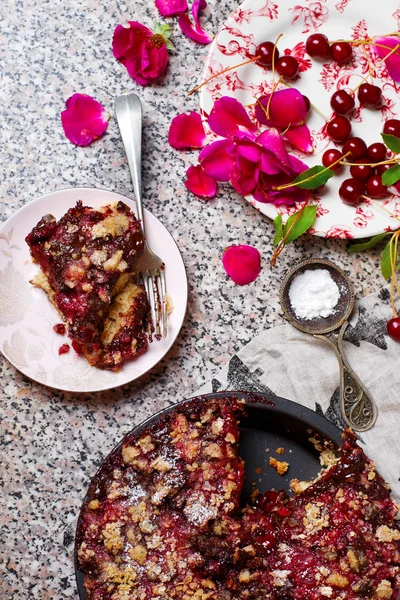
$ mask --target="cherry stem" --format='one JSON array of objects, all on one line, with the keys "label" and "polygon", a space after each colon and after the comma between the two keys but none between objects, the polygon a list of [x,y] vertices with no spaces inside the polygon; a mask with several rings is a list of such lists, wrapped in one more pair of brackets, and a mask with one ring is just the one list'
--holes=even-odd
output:
[{"label": "cherry stem", "polygon": [[[365,81],[366,82],[369,76],[374,74],[373,73],[376,69],[378,67],[383,63],[394,53],[400,48],[400,43],[393,48],[392,48],[390,52],[375,65],[375,67],[371,68],[370,69],[367,74],[362,80],[360,84],[353,90],[350,92],[353,96]],[[381,46],[382,45],[377,44],[377,46]]]},{"label": "cherry stem", "polygon": [[312,192],[310,191],[301,209],[297,212],[295,217],[291,225],[285,235],[280,242],[273,255],[270,262],[270,266],[274,267],[276,265],[276,261],[283,249],[286,244],[287,239],[292,230],[299,219],[305,208],[308,205]]},{"label": "cherry stem", "polygon": [[398,164],[400,159],[391,159],[383,161],[376,163],[353,163],[345,161],[341,162],[342,165],[347,166],[367,166],[376,167],[382,165],[391,164],[396,165],[394,164]]},{"label": "cherry stem", "polygon": [[395,307],[394,300],[394,288],[396,288],[397,293],[400,294],[396,273],[396,261],[398,250],[398,244],[399,230],[396,233],[392,235],[389,244],[389,254],[391,266],[391,272],[390,295],[392,310],[395,318],[398,318],[398,314]]},{"label": "cherry stem", "polygon": [[371,198],[365,195],[360,196],[360,197],[366,200],[373,205],[378,207],[386,212],[393,218],[400,222],[400,219],[397,217],[390,211],[384,206]]},{"label": "cherry stem", "polygon": [[275,57],[277,45],[280,38],[283,37],[283,33],[280,33],[276,39],[276,41],[275,41],[272,53],[272,66],[271,64],[272,69],[272,73],[273,83],[275,80]]},{"label": "cherry stem", "polygon": [[249,64],[258,60],[262,57],[260,56],[256,56],[246,61],[236,65],[227,68],[211,76],[203,82],[196,87],[189,91],[187,95],[190,96],[194,93],[196,92],[209,82],[219,76],[234,69],[238,68],[247,64]]},{"label": "cherry stem", "polygon": [[294,182],[287,184],[275,187],[271,188],[276,191],[280,191],[291,187],[296,187],[314,179],[319,176],[323,173],[329,170],[337,164],[341,162],[345,157],[351,154],[350,150],[342,157],[332,163],[329,167],[325,167],[325,168],[314,175],[311,176],[296,183]]}]

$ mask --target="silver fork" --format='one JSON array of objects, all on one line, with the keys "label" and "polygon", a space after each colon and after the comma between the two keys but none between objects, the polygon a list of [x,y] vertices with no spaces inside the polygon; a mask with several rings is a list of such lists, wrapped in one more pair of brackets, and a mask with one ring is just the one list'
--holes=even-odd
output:
[{"label": "silver fork", "polygon": [[147,243],[143,210],[141,187],[142,119],[142,110],[140,98],[135,93],[125,93],[115,99],[115,112],[126,154],[131,175],[137,208],[138,217],[141,223],[145,244],[144,252],[137,260],[135,266],[139,282],[144,284],[150,304],[156,340],[167,336],[168,327],[166,282],[165,273],[165,265],[161,258],[152,252]]}]

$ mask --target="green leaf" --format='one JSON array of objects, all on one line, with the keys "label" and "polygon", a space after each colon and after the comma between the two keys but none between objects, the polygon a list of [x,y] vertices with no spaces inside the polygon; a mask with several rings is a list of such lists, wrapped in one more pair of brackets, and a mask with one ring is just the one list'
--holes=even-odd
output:
[{"label": "green leaf", "polygon": [[278,214],[276,218],[274,219],[273,223],[275,230],[275,234],[273,239],[273,243],[274,247],[278,246],[278,245],[281,240],[283,236],[283,229],[282,214]]},{"label": "green leaf", "polygon": [[387,186],[391,186],[395,184],[400,178],[400,165],[398,164],[385,171],[384,172],[382,176],[382,183]]},{"label": "green leaf", "polygon": [[304,189],[315,189],[325,184],[334,174],[332,170],[321,165],[316,165],[305,171],[298,176],[293,182],[293,184],[297,184],[297,187]]},{"label": "green leaf", "polygon": [[387,147],[391,150],[396,153],[400,153],[400,138],[390,134],[386,134],[382,133],[381,135],[384,142]]},{"label": "green leaf", "polygon": [[170,40],[171,35],[172,37],[173,30],[170,25],[158,23],[156,22],[154,25],[153,30],[153,34],[162,36],[164,39],[167,49],[174,51],[176,51],[176,49]]},{"label": "green leaf", "polygon": [[313,205],[314,206],[307,206],[303,209],[301,209],[301,214],[291,230],[292,223],[295,220],[300,210],[289,217],[285,224],[283,232],[284,239],[286,235],[290,229],[290,232],[285,240],[285,244],[292,242],[306,232],[311,226],[314,222],[316,216],[317,206]]},{"label": "green leaf", "polygon": [[384,249],[381,256],[381,270],[383,277],[387,280],[391,278],[392,274],[392,268],[390,252],[392,246],[389,240]]},{"label": "green leaf", "polygon": [[366,250],[372,249],[377,245],[385,238],[391,233],[386,231],[385,233],[379,234],[364,242],[358,243],[353,244],[348,247],[348,252],[360,252]]}]

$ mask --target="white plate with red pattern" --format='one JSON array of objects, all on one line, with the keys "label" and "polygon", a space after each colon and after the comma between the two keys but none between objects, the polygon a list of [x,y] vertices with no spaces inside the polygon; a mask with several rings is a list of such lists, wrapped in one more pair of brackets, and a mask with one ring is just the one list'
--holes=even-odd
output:
[{"label": "white plate with red pattern", "polygon": [[[348,79],[350,73],[366,74],[369,68],[363,48],[353,48],[357,67],[312,59],[305,52],[305,43],[308,36],[316,31],[325,34],[330,40],[347,39],[364,39],[371,36],[388,34],[400,30],[400,5],[398,0],[386,0],[382,3],[371,0],[246,0],[228,19],[214,39],[204,70],[203,81],[215,73],[243,62],[253,55],[258,44],[268,40],[273,42],[283,33],[278,43],[280,54],[292,54],[299,60],[301,67],[300,78],[290,83],[306,96],[328,117],[332,116],[330,98],[333,92],[344,87],[354,88],[361,79],[355,76]],[[363,238],[399,228],[399,222],[383,209],[389,210],[395,216],[400,217],[400,195],[392,195],[376,202],[384,208],[364,202],[356,208],[343,203],[338,196],[338,190],[342,181],[350,176],[346,168],[343,173],[331,179],[320,194],[316,196],[317,218],[310,233],[327,238]],[[252,105],[257,97],[269,92],[272,79],[271,71],[267,71],[253,63],[230,70],[214,79],[202,88],[200,101],[202,112],[209,114],[215,100],[222,96],[236,97],[243,105]],[[375,82],[382,88],[385,104],[381,110],[365,108],[356,111],[352,119],[352,135],[362,137],[367,144],[380,141],[383,124],[388,118],[400,118],[399,88],[389,76],[382,65]],[[307,122],[312,134],[315,149],[312,155],[291,151],[310,166],[321,164],[322,153],[328,148],[335,147],[323,131],[325,120],[314,111],[310,111]],[[250,196],[246,199],[263,214],[273,219],[278,215],[278,209],[272,204],[259,203]],[[279,207],[284,219],[300,207]],[[364,46],[373,65],[380,60],[368,46]]]},{"label": "white plate with red pattern", "polygon": [[72,188],[49,193],[28,203],[15,213],[0,229],[0,351],[21,373],[38,382],[57,389],[76,392],[94,392],[114,388],[135,380],[153,368],[167,353],[175,341],[182,326],[186,311],[188,287],[184,264],[179,250],[171,235],[157,218],[145,210],[146,231],[150,247],[164,260],[168,295],[172,309],[169,317],[167,338],[149,344],[147,351],[136,359],[127,363],[119,372],[111,372],[90,366],[86,359],[80,356],[71,348],[67,354],[59,355],[58,351],[61,345],[70,342],[69,338],[55,333],[52,326],[61,322],[60,316],[43,291],[28,283],[40,269],[32,261],[25,237],[44,215],[51,213],[58,219],[81,199],[84,205],[96,207],[123,201],[136,213],[136,206],[133,200],[116,193],[101,189],[87,188]]}]

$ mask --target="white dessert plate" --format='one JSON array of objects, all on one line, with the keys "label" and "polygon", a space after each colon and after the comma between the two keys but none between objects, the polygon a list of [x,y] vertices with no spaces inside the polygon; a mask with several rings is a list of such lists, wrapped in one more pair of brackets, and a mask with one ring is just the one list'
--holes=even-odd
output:
[{"label": "white dessert plate", "polygon": [[[305,52],[305,43],[308,36],[316,31],[325,34],[330,40],[347,39],[364,39],[370,36],[386,34],[400,30],[400,6],[398,0],[386,0],[380,5],[376,1],[354,0],[246,0],[227,20],[212,43],[203,75],[202,82],[215,73],[246,61],[250,55],[255,55],[256,46],[263,41],[274,41],[283,33],[278,43],[280,54],[291,53],[306,66],[299,79],[289,83],[308,97],[327,117],[331,117],[330,98],[336,89],[356,87],[361,79],[351,73],[366,75],[369,69],[365,52],[375,66],[380,60],[368,47],[359,46],[354,49],[355,65],[338,65],[333,62],[311,59]],[[351,176],[346,168],[342,173],[329,181],[317,198],[318,208],[316,221],[309,233],[328,238],[363,238],[399,228],[400,223],[383,210],[386,208],[396,216],[400,216],[400,195],[393,195],[377,202],[385,208],[364,203],[356,208],[344,204],[337,194],[342,181]],[[202,88],[200,102],[202,112],[209,113],[215,100],[225,95],[237,98],[244,105],[253,105],[256,98],[270,91],[272,73],[253,63],[231,70],[215,78]],[[376,82],[383,90],[386,106],[381,110],[365,108],[356,112],[352,120],[352,135],[362,137],[368,144],[379,141],[384,121],[400,116],[400,98],[395,84],[381,65]],[[329,147],[335,147],[323,131],[324,119],[314,111],[310,111],[307,122],[314,140],[315,152],[311,155],[295,152],[310,167],[321,162],[322,153]],[[279,210],[272,204],[259,203],[250,195],[247,200],[263,214],[274,220]],[[279,207],[285,219],[300,207]]]},{"label": "white dessert plate", "polygon": [[38,382],[57,389],[78,392],[95,392],[117,387],[136,379],[154,367],[166,354],[177,338],[185,317],[188,289],[185,269],[179,249],[172,237],[158,219],[145,209],[146,230],[150,247],[164,260],[166,267],[167,292],[174,308],[169,316],[169,330],[166,338],[149,344],[148,350],[135,360],[129,362],[118,372],[111,372],[91,367],[86,359],[76,354],[71,346],[69,353],[59,356],[58,351],[61,345],[70,341],[67,336],[61,336],[53,331],[53,326],[61,321],[60,316],[43,291],[28,283],[39,270],[39,265],[33,263],[25,238],[35,224],[46,214],[51,213],[58,219],[80,199],[87,205],[95,207],[123,201],[136,213],[136,206],[133,200],[116,193],[101,189],[87,188],[63,189],[47,194],[30,202],[17,211],[0,229],[0,351],[21,373]]}]

